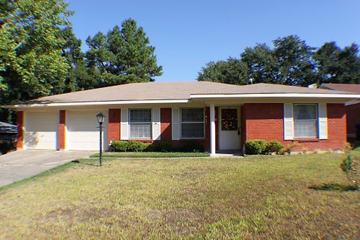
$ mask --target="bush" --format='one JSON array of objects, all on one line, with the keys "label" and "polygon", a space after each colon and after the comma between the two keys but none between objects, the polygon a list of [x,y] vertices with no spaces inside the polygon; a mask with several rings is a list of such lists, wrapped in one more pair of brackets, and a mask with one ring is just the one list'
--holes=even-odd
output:
[{"label": "bush", "polygon": [[169,152],[173,151],[173,149],[172,142],[170,141],[165,140],[161,141],[157,141],[152,144],[150,144],[146,150],[146,151],[153,152]]},{"label": "bush", "polygon": [[197,141],[193,140],[184,140],[180,145],[179,147],[175,148],[176,151],[185,152],[204,152],[204,148],[203,144],[202,144]]},{"label": "bush", "polygon": [[345,173],[349,173],[352,168],[352,159],[351,155],[348,155],[343,161],[341,164],[341,168]]},{"label": "bush", "polygon": [[119,152],[141,152],[146,150],[144,149],[147,149],[149,144],[144,143],[135,141],[113,141],[110,146],[110,151]]},{"label": "bush", "polygon": [[266,153],[277,153],[277,154],[281,153],[284,148],[284,147],[280,142],[276,141],[272,141],[268,143],[267,144],[266,149]]},{"label": "bush", "polygon": [[252,141],[247,141],[245,144],[245,150],[246,154],[251,154],[249,155],[258,154],[265,154],[267,150],[267,142],[264,140],[250,140]]}]

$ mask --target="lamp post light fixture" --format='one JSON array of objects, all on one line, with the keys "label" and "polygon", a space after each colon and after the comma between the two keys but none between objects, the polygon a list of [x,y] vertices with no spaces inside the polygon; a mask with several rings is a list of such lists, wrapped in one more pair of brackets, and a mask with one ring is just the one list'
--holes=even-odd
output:
[{"label": "lamp post light fixture", "polygon": [[99,163],[101,167],[102,165],[102,148],[103,144],[102,141],[103,143],[102,134],[102,125],[104,121],[104,117],[105,118],[103,113],[100,112],[96,114],[96,117],[99,124],[99,145],[100,143],[99,148]]}]

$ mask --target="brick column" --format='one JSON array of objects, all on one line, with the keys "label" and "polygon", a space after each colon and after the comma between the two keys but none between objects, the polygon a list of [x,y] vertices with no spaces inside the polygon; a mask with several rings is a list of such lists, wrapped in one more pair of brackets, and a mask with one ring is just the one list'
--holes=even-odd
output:
[{"label": "brick column", "polygon": [[58,150],[64,150],[66,146],[66,111],[64,110],[60,110],[59,113],[58,134]]},{"label": "brick column", "polygon": [[160,111],[160,116],[161,130],[161,134],[160,139],[162,140],[171,141],[172,139],[172,128],[171,123],[172,113],[172,109],[170,108],[161,108]]},{"label": "brick column", "polygon": [[18,129],[17,140],[16,149],[18,150],[23,149],[24,145],[24,112],[22,111],[17,111],[16,115],[17,119],[17,131]]},{"label": "brick column", "polygon": [[119,109],[109,109],[109,115],[108,113],[109,118],[108,127],[108,144],[115,140],[120,140],[120,135],[121,137],[120,131],[121,131],[120,127],[121,121],[121,110]]}]

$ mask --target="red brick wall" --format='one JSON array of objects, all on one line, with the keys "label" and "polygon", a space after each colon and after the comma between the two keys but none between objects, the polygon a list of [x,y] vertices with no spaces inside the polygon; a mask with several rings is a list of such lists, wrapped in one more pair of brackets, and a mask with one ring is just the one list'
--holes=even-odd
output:
[{"label": "red brick wall", "polygon": [[64,110],[60,110],[59,113],[58,134],[58,150],[62,150],[65,149],[66,135],[65,126],[66,128],[66,111]]},{"label": "red brick wall", "polygon": [[108,144],[112,143],[110,142],[116,140],[120,140],[120,135],[121,128],[120,130],[121,114],[121,110],[119,109],[109,109],[109,113],[108,116],[109,120],[108,125]]},{"label": "red brick wall", "polygon": [[18,134],[17,137],[17,141],[16,148],[19,149],[23,149],[24,141],[24,113],[23,111],[19,111],[16,113],[17,125]]},{"label": "red brick wall", "polygon": [[161,132],[160,140],[172,140],[172,128],[171,124],[172,116],[172,109],[170,108],[161,108],[160,111]]},{"label": "red brick wall", "polygon": [[349,137],[351,138],[355,138],[356,136],[356,125],[359,124],[360,124],[360,102],[359,104],[355,104],[347,106],[346,105],[347,113],[347,128],[348,126],[347,132]]},{"label": "red brick wall", "polygon": [[244,141],[258,139],[269,140],[267,141],[276,140],[281,142],[285,145],[295,144],[294,151],[311,150],[330,150],[343,149],[346,142],[346,110],[343,104],[327,104],[328,130],[328,139],[322,140],[317,139],[308,141],[298,141],[294,140],[288,141],[284,141],[283,120],[283,104],[276,103],[258,104],[244,104],[242,108],[243,118],[243,126],[242,128]]}]

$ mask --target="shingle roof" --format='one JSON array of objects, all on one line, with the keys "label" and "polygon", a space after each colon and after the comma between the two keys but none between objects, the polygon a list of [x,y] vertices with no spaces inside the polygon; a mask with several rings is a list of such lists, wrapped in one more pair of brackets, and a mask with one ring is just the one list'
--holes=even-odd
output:
[{"label": "shingle roof", "polygon": [[344,92],[330,90],[301,87],[290,86],[275,84],[266,84],[262,83],[249,85],[235,85],[212,82],[198,81],[194,81],[192,82],[182,82],[172,83],[168,82],[162,83],[156,83],[152,82],[146,83],[136,83],[119,85],[88,90],[74,92],[44,97],[28,102],[29,103],[48,103],[83,102],[95,102],[118,101],[154,100],[171,100],[190,99],[190,95],[202,94],[251,94],[284,93],[318,94],[334,94],[338,93],[343,94]]},{"label": "shingle roof", "polygon": [[355,93],[360,94],[360,84],[343,84],[330,83],[326,84],[322,84],[320,87],[320,88],[325,89],[340,91]]}]

